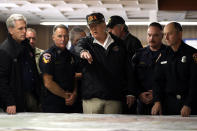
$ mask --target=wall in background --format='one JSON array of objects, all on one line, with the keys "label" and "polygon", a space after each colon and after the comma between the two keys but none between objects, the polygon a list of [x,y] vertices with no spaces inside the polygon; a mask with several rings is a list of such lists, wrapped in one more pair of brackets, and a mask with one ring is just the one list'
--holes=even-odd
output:
[{"label": "wall in background", "polygon": [[[28,27],[34,28],[37,32],[37,37],[38,35],[37,42],[37,47],[38,47],[42,49],[47,49],[53,43],[52,38],[51,40],[53,26],[34,25],[28,25]],[[146,43],[147,26],[129,26],[129,29],[132,34],[138,37],[143,45],[144,46],[146,46],[147,42]],[[197,26],[183,26],[183,38],[197,38]],[[0,43],[4,42],[3,41],[7,36],[7,32],[6,25],[4,23],[0,23]],[[86,31],[87,35],[89,32],[87,26],[79,26],[82,28]],[[69,26],[69,30],[71,30],[73,27],[74,26]]]},{"label": "wall in background", "polygon": [[147,30],[148,26],[129,26],[128,28],[131,34],[132,34],[138,38],[141,42],[144,47],[147,43],[146,42],[146,40]]},{"label": "wall in background", "polygon": [[7,31],[6,24],[5,23],[1,23],[0,21],[0,43],[2,43],[5,39],[7,36]]},{"label": "wall in background", "polygon": [[[144,46],[148,45],[147,44],[146,39],[147,35],[147,31],[148,27],[146,26],[129,26],[129,29],[132,34],[138,37],[143,45]],[[183,26],[183,39],[188,38],[197,38],[197,25],[195,26]],[[165,43],[164,39],[163,42],[164,43]]]}]

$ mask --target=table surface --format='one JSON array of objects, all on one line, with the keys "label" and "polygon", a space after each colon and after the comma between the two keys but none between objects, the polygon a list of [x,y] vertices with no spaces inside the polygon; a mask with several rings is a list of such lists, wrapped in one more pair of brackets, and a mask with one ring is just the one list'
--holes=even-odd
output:
[{"label": "table surface", "polygon": [[120,115],[114,114],[116,115],[108,114],[79,114],[47,113],[18,113],[15,115],[9,115],[5,113],[0,113],[0,131],[165,131],[193,131],[197,131],[197,116],[186,117],[176,116],[155,116],[133,115]]}]

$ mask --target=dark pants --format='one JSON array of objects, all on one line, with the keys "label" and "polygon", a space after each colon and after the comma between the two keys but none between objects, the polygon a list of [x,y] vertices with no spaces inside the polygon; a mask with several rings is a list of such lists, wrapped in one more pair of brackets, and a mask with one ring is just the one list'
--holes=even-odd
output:
[{"label": "dark pants", "polygon": [[43,104],[42,107],[43,112],[50,113],[81,113],[83,112],[82,107],[82,102],[78,100],[71,106],[67,106],[64,104],[59,105],[57,104],[51,105],[53,104],[47,105]]},{"label": "dark pants", "polygon": [[125,114],[137,114],[137,102],[135,101],[133,105],[129,108],[128,109],[128,105],[126,103],[126,96],[124,100],[123,98],[122,107],[123,105],[122,109],[122,113]]},{"label": "dark pants", "polygon": [[165,115],[180,115],[180,112],[183,106],[183,100],[181,99],[177,99],[175,95],[167,95],[164,97],[164,101],[162,103],[162,113]]},{"label": "dark pants", "polygon": [[28,112],[41,112],[41,105],[39,103],[39,98],[35,98],[37,97],[31,92],[25,92],[25,111]]},{"label": "dark pants", "polygon": [[[162,111],[163,115],[180,115],[181,110],[184,105],[185,98],[184,100],[184,98],[178,99],[177,98],[175,95],[167,95],[163,98],[165,98],[163,102],[162,103]],[[191,115],[197,115],[197,112],[196,103],[193,103],[192,107],[190,107],[191,109]]]},{"label": "dark pants", "polygon": [[137,113],[141,115],[151,115],[151,111],[153,106],[153,104],[147,104],[149,105],[145,104],[138,99],[137,102]]}]

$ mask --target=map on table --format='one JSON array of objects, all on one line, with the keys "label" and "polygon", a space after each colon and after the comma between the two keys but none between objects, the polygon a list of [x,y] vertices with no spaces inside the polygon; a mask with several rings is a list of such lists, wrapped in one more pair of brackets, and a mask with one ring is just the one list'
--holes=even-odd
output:
[{"label": "map on table", "polygon": [[133,115],[116,115],[108,114],[110,115],[104,114],[70,114],[56,113],[58,114],[52,113],[19,113],[15,115],[9,115],[4,113],[0,113],[0,131],[162,131],[166,130],[171,131],[197,131],[197,116],[186,117],[176,116],[155,116]]}]

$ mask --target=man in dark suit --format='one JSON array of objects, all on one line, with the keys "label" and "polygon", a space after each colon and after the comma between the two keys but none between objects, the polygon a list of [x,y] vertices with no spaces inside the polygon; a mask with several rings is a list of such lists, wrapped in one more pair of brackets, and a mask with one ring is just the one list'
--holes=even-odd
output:
[{"label": "man in dark suit", "polygon": [[[8,38],[1,44],[0,49],[0,98],[2,102],[2,105],[1,105],[8,114],[15,114],[16,112],[33,111],[37,111],[38,107],[39,89],[39,85],[38,74],[34,58],[33,52],[28,40],[26,38],[25,40],[26,28],[26,19],[23,15],[19,14],[13,14],[7,19],[6,23],[9,34],[8,33]],[[31,96],[35,99],[29,99],[30,94]]]}]

